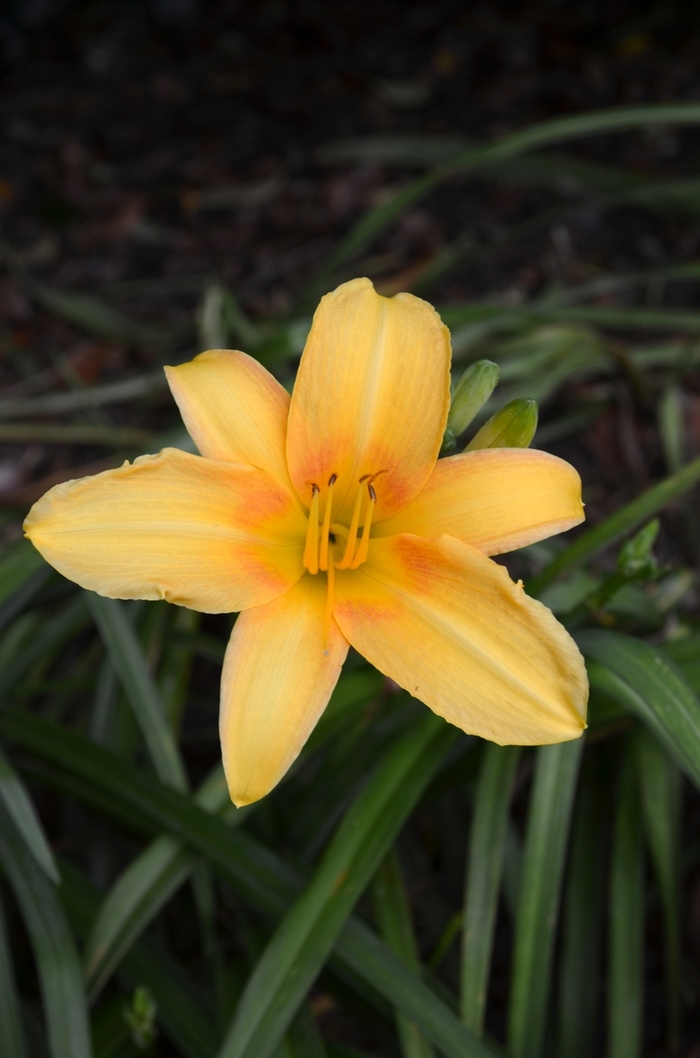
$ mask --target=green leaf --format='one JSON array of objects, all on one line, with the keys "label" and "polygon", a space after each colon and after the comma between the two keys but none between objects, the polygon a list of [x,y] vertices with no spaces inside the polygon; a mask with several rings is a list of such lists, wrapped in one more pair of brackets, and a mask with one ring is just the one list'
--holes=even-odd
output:
[{"label": "green leaf", "polygon": [[564,571],[576,567],[619,539],[637,526],[651,518],[675,498],[690,490],[700,479],[700,456],[675,474],[654,486],[598,525],[579,536],[576,541],[549,563],[545,569],[528,583],[527,591],[534,596]]},{"label": "green leaf", "polygon": [[[165,951],[153,935],[135,944],[120,964],[119,977],[131,988],[146,985],[158,1004],[160,1024],[182,1052],[189,1058],[214,1058],[219,1039],[212,1011],[208,1009],[179,965]],[[100,894],[74,866],[63,860],[61,864],[62,882],[59,895],[76,934],[83,939],[86,935],[100,903]]]},{"label": "green leaf", "polygon": [[[394,848],[383,864],[374,879],[372,891],[375,912],[381,935],[392,950],[408,966],[416,971],[420,971],[420,960],[411,918],[411,913],[397,854]],[[414,1024],[398,1012],[396,1020],[403,1058],[433,1058],[433,1049]]]},{"label": "green leaf", "polygon": [[645,642],[613,631],[590,629],[577,633],[576,640],[585,656],[595,661],[588,666],[590,685],[612,698],[640,720],[659,741],[696,785],[700,788],[700,703],[681,673],[663,651]]},{"label": "green leaf", "polygon": [[[118,964],[150,923],[192,873],[200,860],[183,842],[163,834],[140,853],[118,877],[106,895],[95,916],[85,948],[85,974],[91,1004],[95,1000]],[[196,802],[211,813],[231,808],[228,791],[221,766],[217,766],[196,794]],[[250,809],[236,812],[229,824],[240,825],[250,813]]]},{"label": "green leaf", "polygon": [[52,1058],[91,1058],[91,1049],[85,998],[79,962],[72,935],[54,887],[26,847],[5,809],[0,805],[0,864],[12,887],[28,931],[40,978]]},{"label": "green leaf", "polygon": [[141,646],[121,603],[117,600],[105,598],[92,592],[85,592],[85,597],[115,670],[132,708],[135,720],[139,726],[155,769],[162,782],[184,791],[188,784],[183,764],[171,730],[168,725],[158,690],[149,673]]},{"label": "green leaf", "polygon": [[0,603],[4,603],[10,595],[23,585],[32,575],[42,569],[46,570],[50,569],[40,554],[28,540],[19,540],[0,556]]},{"label": "green leaf", "polygon": [[[202,810],[188,796],[162,784],[146,772],[132,767],[114,754],[57,725],[16,710],[0,716],[0,727],[41,759],[27,758],[26,763],[40,779],[71,793],[99,811],[123,822],[129,829],[159,834],[164,831],[181,838],[207,858],[243,899],[270,917],[278,919],[301,891],[302,879],[285,861],[244,833],[231,832],[222,822]],[[494,1051],[471,1036],[445,1003],[394,955],[384,942],[358,919],[350,918],[335,946],[330,965],[351,978],[360,978],[407,1016],[447,1058],[494,1058]]]},{"label": "green leaf", "polygon": [[[182,843],[163,834],[133,860],[112,885],[96,917],[86,945],[85,962],[90,1001],[94,1001],[122,957],[194,870],[199,861],[196,855]],[[303,753],[316,749],[337,730],[338,725],[356,705],[376,693],[381,677],[373,670],[342,675],[326,710]],[[231,804],[223,770],[219,764],[195,794],[196,803],[209,812],[225,814],[228,826],[239,826],[257,808],[256,804],[236,811]]]},{"label": "green leaf", "polygon": [[309,885],[275,932],[250,977],[218,1058],[270,1058],[304,997],[323,966],[345,922],[393,840],[435,772],[457,732],[429,713],[390,750],[354,801],[330,843]]},{"label": "green leaf", "polygon": [[606,775],[599,754],[592,754],[585,760],[573,828],[571,853],[564,901],[562,950],[559,980],[558,1054],[571,1058],[589,1058],[593,1053],[599,992],[601,940],[605,887],[607,790]]},{"label": "green leaf", "polygon": [[663,906],[665,935],[666,1013],[666,1035],[668,1048],[672,1051],[679,1047],[681,1032],[681,944],[680,927],[681,919],[680,886],[681,798],[680,772],[677,765],[644,727],[638,727],[633,739],[647,839]]},{"label": "green leaf", "polygon": [[0,748],[0,799],[37,863],[52,882],[58,883],[60,879],[53,855],[31,799],[19,777]]},{"label": "green leaf", "polygon": [[0,695],[4,695],[41,660],[64,643],[71,640],[91,622],[81,592],[63,610],[61,620],[49,619],[38,629],[27,645],[23,645],[0,672]]},{"label": "green leaf", "polygon": [[382,234],[395,220],[436,186],[458,173],[474,172],[551,144],[597,134],[608,133],[657,124],[677,123],[700,124],[700,107],[694,104],[662,105],[602,109],[583,114],[548,120],[508,135],[492,144],[467,149],[455,155],[440,166],[410,183],[389,200],[369,211],[351,230],[333,254],[307,296],[312,297],[327,284],[327,278],[333,271]]},{"label": "green leaf", "polygon": [[516,927],[508,1023],[509,1051],[513,1058],[539,1058],[544,1044],[551,972],[563,870],[579,766],[584,740],[580,738],[573,741],[540,747],[537,751],[536,766],[528,818]]},{"label": "green leaf", "polygon": [[644,923],[644,857],[641,810],[630,745],[624,755],[615,819],[610,888],[609,1058],[637,1058],[641,1054],[643,1007]]},{"label": "green leaf", "polygon": [[26,1058],[28,1052],[21,1020],[19,995],[17,991],[11,950],[7,934],[2,899],[0,893],[0,1054],[13,1058]]},{"label": "green leaf", "polygon": [[470,838],[464,904],[464,925],[461,974],[461,1016],[466,1026],[477,1035],[482,1036],[497,909],[502,877],[509,809],[513,782],[522,751],[520,747],[509,746],[503,747],[490,743],[486,746],[477,789]]}]

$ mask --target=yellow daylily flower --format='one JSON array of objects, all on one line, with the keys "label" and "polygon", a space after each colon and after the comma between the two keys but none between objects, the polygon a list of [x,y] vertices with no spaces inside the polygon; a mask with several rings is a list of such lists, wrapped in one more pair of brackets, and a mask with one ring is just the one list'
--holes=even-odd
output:
[{"label": "yellow daylily flower", "polygon": [[583,520],[579,476],[569,464],[547,453],[521,449],[488,449],[437,460],[449,405],[450,335],[431,305],[407,293],[388,299],[377,295],[367,278],[346,283],[320,301],[302,358],[292,398],[256,360],[236,351],[212,350],[166,372],[171,390],[201,457],[170,448],[112,471],[55,486],[29,511],[24,530],[49,563],[81,586],[113,598],[161,599],[209,613],[240,611],[224,658],[220,726],[224,766],[232,799],[240,806],[263,797],[290,767],[325,707],[351,644],[382,672],[453,724],[501,744],[543,744],[578,738],[585,726],[587,683],[582,657],[572,639],[544,605],[528,596],[491,557],[570,528]]}]

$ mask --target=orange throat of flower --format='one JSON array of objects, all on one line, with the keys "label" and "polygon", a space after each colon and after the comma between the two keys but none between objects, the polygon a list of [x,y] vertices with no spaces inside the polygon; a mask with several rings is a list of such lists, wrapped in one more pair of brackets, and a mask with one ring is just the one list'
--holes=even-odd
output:
[{"label": "orange throat of flower", "polygon": [[312,497],[309,512],[303,562],[305,568],[310,574],[327,573],[327,595],[324,628],[324,649],[326,649],[334,599],[335,570],[356,569],[366,561],[368,556],[372,521],[377,498],[373,482],[384,470],[360,478],[349,528],[333,520],[333,490],[338,476],[334,473],[329,477],[322,521],[320,525],[320,487],[315,483],[310,483]]}]

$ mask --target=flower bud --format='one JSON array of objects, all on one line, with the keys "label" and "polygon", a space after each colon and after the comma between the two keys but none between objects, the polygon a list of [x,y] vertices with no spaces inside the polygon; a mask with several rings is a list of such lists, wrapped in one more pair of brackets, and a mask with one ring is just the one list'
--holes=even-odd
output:
[{"label": "flower bud", "polygon": [[527,448],[533,439],[538,424],[538,406],[535,400],[527,398],[517,398],[508,403],[485,423],[466,447],[466,452],[479,449],[512,447]]},{"label": "flower bud", "polygon": [[488,360],[480,360],[470,365],[464,372],[456,383],[447,421],[447,429],[455,438],[464,432],[489,398],[497,385],[500,371],[498,365]]},{"label": "flower bud", "polygon": [[629,579],[637,578],[642,579],[650,577],[658,570],[658,564],[653,554],[652,549],[659,531],[660,525],[659,519],[655,518],[648,523],[623,545],[618,556],[618,571]]}]

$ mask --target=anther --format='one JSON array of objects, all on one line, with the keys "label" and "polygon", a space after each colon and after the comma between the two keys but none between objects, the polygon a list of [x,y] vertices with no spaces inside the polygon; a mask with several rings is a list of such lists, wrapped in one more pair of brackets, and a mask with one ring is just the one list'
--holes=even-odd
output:
[{"label": "anther", "polygon": [[317,574],[319,569],[318,556],[318,548],[319,488],[316,484],[312,482],[312,499],[309,512],[307,531],[303,560],[304,567],[312,574]]}]

